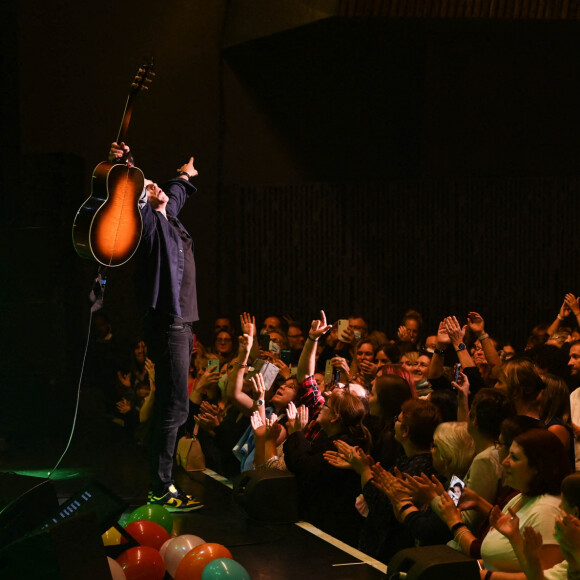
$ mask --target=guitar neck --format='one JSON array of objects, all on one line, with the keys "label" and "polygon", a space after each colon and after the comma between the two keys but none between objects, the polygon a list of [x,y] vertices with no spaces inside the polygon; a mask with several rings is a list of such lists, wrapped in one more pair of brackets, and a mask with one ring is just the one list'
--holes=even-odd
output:
[{"label": "guitar neck", "polygon": [[133,105],[133,95],[130,94],[127,99],[116,141],[118,144],[124,141],[126,136],[131,118]]}]

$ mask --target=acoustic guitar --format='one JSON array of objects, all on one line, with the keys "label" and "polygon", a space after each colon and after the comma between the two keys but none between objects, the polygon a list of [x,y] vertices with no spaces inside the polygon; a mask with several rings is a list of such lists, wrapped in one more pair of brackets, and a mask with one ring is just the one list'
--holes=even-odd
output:
[{"label": "acoustic guitar", "polygon": [[[119,266],[127,262],[138,248],[142,231],[142,220],[138,205],[138,201],[144,187],[144,175],[129,159],[122,162],[101,162],[94,169],[91,182],[91,195],[78,210],[73,224],[72,235],[74,248],[81,257],[94,260],[103,266],[112,267]],[[142,90],[146,90],[154,75],[152,62],[140,67],[130,88],[116,142],[120,143],[125,140],[135,98]]]}]

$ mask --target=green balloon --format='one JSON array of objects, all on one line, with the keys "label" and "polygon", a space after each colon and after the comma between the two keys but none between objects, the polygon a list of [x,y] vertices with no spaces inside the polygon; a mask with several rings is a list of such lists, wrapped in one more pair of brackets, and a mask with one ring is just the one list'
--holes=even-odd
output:
[{"label": "green balloon", "polygon": [[251,580],[250,576],[244,567],[234,560],[226,558],[221,558],[209,562],[204,568],[202,573],[201,580]]},{"label": "green balloon", "polygon": [[159,505],[144,505],[134,510],[125,521],[125,526],[135,521],[140,521],[144,520],[148,521],[152,521],[160,525],[170,534],[171,534],[173,527],[173,518],[170,512],[169,512],[163,507]]}]

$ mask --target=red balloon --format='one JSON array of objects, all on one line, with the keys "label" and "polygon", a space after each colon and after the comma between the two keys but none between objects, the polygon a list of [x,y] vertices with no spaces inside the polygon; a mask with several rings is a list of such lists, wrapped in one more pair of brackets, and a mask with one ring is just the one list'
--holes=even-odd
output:
[{"label": "red balloon", "polygon": [[[161,546],[170,538],[170,534],[160,525],[155,522],[146,520],[140,520],[128,524],[125,529],[141,546],[148,546],[160,551]],[[121,543],[127,543],[127,540],[122,536]]]},{"label": "red balloon", "polygon": [[129,549],[120,555],[117,559],[125,574],[127,580],[162,580],[165,574],[165,567],[163,559],[158,551],[148,546],[137,546]]},{"label": "red balloon", "polygon": [[226,558],[233,559],[231,552],[225,546],[215,543],[204,543],[194,548],[184,556],[177,569],[175,575],[175,580],[201,580],[203,570],[208,563],[219,558]]}]

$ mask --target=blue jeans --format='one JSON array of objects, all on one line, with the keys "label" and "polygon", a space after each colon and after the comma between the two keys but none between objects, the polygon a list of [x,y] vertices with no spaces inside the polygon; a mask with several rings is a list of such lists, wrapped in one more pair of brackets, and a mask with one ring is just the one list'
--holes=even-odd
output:
[{"label": "blue jeans", "polygon": [[145,332],[145,339],[148,349],[149,356],[155,365],[155,394],[151,434],[150,467],[150,489],[157,496],[164,494],[173,482],[172,473],[178,429],[186,422],[189,412],[188,376],[193,340],[191,325],[181,323],[169,324],[156,318],[146,319]]}]

